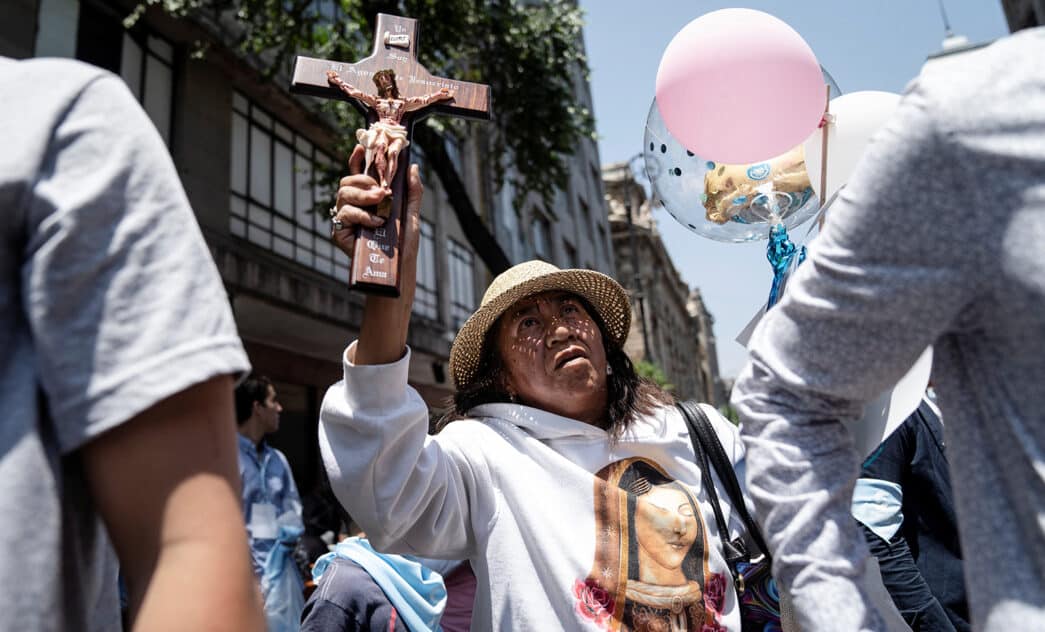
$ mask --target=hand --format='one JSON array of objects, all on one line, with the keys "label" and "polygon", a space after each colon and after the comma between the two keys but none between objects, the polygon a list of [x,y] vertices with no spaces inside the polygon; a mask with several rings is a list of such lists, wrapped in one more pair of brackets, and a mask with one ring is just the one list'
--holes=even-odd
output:
[{"label": "hand", "polygon": [[[404,352],[416,283],[416,270],[420,228],[420,212],[423,190],[417,165],[411,165],[408,172],[407,199],[399,227],[403,232],[400,253],[400,296],[396,298],[367,295],[359,337],[352,360],[355,364],[384,364],[397,361]],[[360,225],[370,227],[382,226],[385,220],[369,213],[360,207],[375,205],[387,194],[372,177],[362,174],[365,152],[364,147],[356,146],[349,159],[349,175],[341,180],[334,218],[342,222],[342,228],[332,230],[332,238],[341,250],[353,256],[355,226]]]},{"label": "hand", "polygon": [[341,179],[336,199],[335,205],[331,210],[332,229],[331,238],[340,250],[352,258],[354,254],[355,236],[355,227],[359,225],[374,229],[384,224],[385,219],[367,212],[363,207],[371,207],[383,200],[388,193],[371,176],[363,174],[365,150],[361,145],[356,145],[349,159],[349,175]]}]

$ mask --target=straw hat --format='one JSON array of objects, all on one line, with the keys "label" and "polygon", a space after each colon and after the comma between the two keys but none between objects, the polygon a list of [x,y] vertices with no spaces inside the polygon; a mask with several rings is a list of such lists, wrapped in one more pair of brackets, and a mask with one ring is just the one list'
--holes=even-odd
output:
[{"label": "straw hat", "polygon": [[468,319],[457,334],[450,352],[450,372],[458,389],[471,382],[483,353],[483,344],[490,328],[509,307],[521,299],[548,291],[565,291],[583,297],[595,310],[601,318],[611,341],[617,346],[622,346],[629,332],[632,311],[625,290],[609,276],[592,270],[578,269],[561,270],[554,265],[538,260],[532,260],[512,267],[495,278],[484,295],[480,307]]}]

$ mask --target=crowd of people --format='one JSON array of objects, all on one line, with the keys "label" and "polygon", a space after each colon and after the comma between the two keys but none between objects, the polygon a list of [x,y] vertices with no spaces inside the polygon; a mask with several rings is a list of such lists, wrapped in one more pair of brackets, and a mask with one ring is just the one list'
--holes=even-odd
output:
[{"label": "crowd of people", "polygon": [[[411,350],[406,344],[414,292],[423,188],[416,165],[409,167],[399,297],[367,296],[358,337],[340,353],[344,377],[327,389],[319,415],[319,443],[331,495],[322,502],[336,527],[311,533],[288,460],[265,439],[278,429],[281,408],[273,382],[250,372],[225,291],[163,142],[120,78],[76,61],[0,59],[0,196],[0,303],[0,400],[8,414],[0,426],[1,630],[320,630],[557,630],[742,631],[751,594],[737,574],[765,541],[784,630],[1045,630],[1045,355],[1045,70],[1045,28],[1015,33],[953,65],[923,71],[835,203],[808,257],[751,337],[750,358],[731,395],[742,420],[737,428],[708,405],[698,407],[751,504],[735,505],[722,477],[702,466],[690,424],[670,393],[638,375],[623,348],[632,324],[629,297],[613,278],[598,272],[524,261],[496,277],[453,341],[449,367],[456,391],[432,434],[427,405],[407,381]],[[936,402],[928,400],[872,454],[858,454],[849,432],[864,403],[891,386],[931,343]],[[365,150],[356,146],[336,196],[331,238],[351,256],[352,227],[375,224],[367,210],[388,193],[365,169]]]}]

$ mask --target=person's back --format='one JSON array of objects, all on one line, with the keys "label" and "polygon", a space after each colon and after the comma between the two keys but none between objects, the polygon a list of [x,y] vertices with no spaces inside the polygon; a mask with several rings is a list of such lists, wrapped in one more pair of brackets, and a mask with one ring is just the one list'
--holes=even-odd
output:
[{"label": "person's back", "polygon": [[[978,54],[978,58],[943,75],[925,77],[926,91],[936,97],[926,106],[936,108],[939,160],[954,164],[950,175],[927,185],[935,192],[941,185],[952,189],[937,204],[920,206],[935,211],[920,220],[935,228],[922,234],[927,240],[937,231],[953,231],[964,238],[944,242],[959,248],[954,256],[965,261],[954,272],[972,275],[961,284],[963,304],[954,306],[947,332],[936,343],[936,381],[947,419],[947,433],[968,575],[973,581],[969,599],[977,628],[1008,629],[1045,627],[1045,534],[1041,520],[1045,497],[1042,456],[1045,452],[1045,354],[1045,148],[1045,27],[1013,35]],[[928,178],[945,175],[925,171]]]},{"label": "person's back", "polygon": [[[799,269],[782,303],[767,315],[752,342],[752,363],[739,379],[734,394],[749,449],[749,480],[770,532],[788,527],[774,545],[784,585],[797,579],[795,606],[814,622],[866,616],[851,597],[848,567],[836,562],[859,560],[855,527],[825,541],[821,531],[825,520],[843,524],[849,510],[843,489],[855,466],[853,450],[822,420],[854,417],[859,405],[894,382],[928,344],[935,344],[934,378],[944,412],[974,629],[1045,629],[1045,534],[1040,516],[1045,503],[1045,389],[1040,388],[1045,371],[1045,256],[1045,28],[1018,33],[948,64],[929,65],[905,96],[893,120],[879,133],[831,212],[806,265]],[[773,446],[800,446],[820,475],[817,481],[801,481],[798,469],[772,459]],[[799,500],[815,490],[831,501],[815,510]],[[837,595],[837,608],[814,613],[817,603]],[[817,580],[817,571],[798,574],[803,567],[833,568]],[[822,555],[810,556],[807,549],[818,538]]]},{"label": "person's back", "polygon": [[[174,587],[181,571],[202,569],[185,557],[204,552],[198,541],[235,534],[236,508],[233,486],[235,450],[231,420],[231,375],[248,368],[221,283],[161,139],[125,86],[114,75],[80,63],[63,60],[0,60],[0,274],[0,543],[1,630],[119,630],[115,547],[129,581],[131,605],[145,625],[160,618],[175,596],[191,602],[194,593]],[[246,625],[244,606],[259,614],[249,588],[246,555],[233,554],[227,562],[226,596],[231,624]],[[182,501],[202,500],[195,510],[208,512],[208,533],[199,537]],[[186,441],[196,444],[197,454],[171,461],[162,450],[183,448]],[[157,556],[172,539],[182,538],[182,555]],[[183,610],[190,625],[207,606],[196,602]],[[210,449],[198,451],[201,436]]]},{"label": "person's back", "polygon": [[365,569],[355,562],[346,558],[339,558],[332,561],[326,571],[327,581],[319,584],[307,602],[302,613],[301,632],[410,632],[404,620],[382,590]]},{"label": "person's back", "polygon": [[318,560],[312,572],[318,586],[304,607],[301,617],[301,632],[418,632],[440,629],[440,620],[447,605],[447,590],[443,576],[432,567],[442,570],[455,568],[459,563],[376,552],[365,537],[350,537],[338,544],[333,551]]}]

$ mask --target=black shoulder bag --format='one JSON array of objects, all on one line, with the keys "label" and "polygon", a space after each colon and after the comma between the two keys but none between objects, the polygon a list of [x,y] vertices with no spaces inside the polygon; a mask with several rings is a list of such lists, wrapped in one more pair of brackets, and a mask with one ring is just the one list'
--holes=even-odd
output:
[{"label": "black shoulder bag", "polygon": [[[780,630],[780,597],[771,573],[772,559],[759,528],[748,512],[734,469],[705,413],[697,403],[688,401],[676,404],[687,424],[694,452],[701,469],[703,483],[713,508],[722,544],[724,556],[732,574],[740,608],[743,632],[765,630],[767,624],[775,623]],[[730,541],[728,526],[724,518],[711,472],[713,467],[730,500],[733,509],[740,518],[751,538],[764,556],[757,562],[751,564],[751,557],[743,537]]]}]

